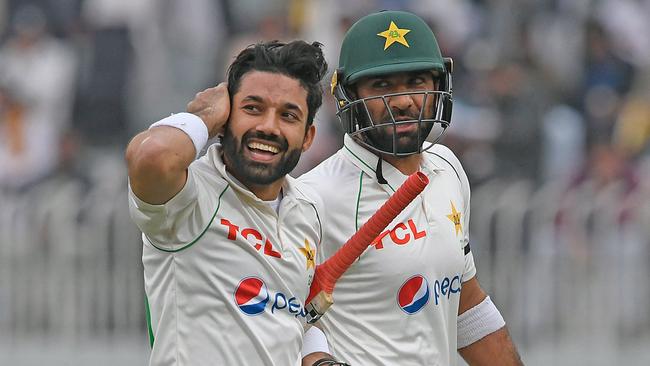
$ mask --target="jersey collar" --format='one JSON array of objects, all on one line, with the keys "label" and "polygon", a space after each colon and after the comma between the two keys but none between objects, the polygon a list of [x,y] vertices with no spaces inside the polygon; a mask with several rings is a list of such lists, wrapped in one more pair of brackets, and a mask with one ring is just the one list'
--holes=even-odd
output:
[{"label": "jersey collar", "polygon": [[[217,143],[210,147],[206,154],[219,173],[230,185],[234,190],[256,202],[267,204],[268,203],[260,199],[243,184],[228,172],[222,158],[222,151],[221,144]],[[302,192],[295,186],[298,184],[296,179],[288,175],[286,175],[283,180],[282,186],[283,196],[282,201],[287,200],[293,202],[296,200],[302,200],[315,205],[314,201],[302,194]]]},{"label": "jersey collar", "polygon": [[[378,156],[357,143],[354,139],[345,133],[344,138],[343,154],[357,167],[375,180],[376,180],[376,173],[375,169],[378,161]],[[382,166],[382,174],[389,184],[385,185],[389,191],[394,192],[408,177],[400,172],[399,170],[384,160]],[[420,170],[428,176],[429,176],[445,169],[429,159],[424,158],[420,165]]]}]

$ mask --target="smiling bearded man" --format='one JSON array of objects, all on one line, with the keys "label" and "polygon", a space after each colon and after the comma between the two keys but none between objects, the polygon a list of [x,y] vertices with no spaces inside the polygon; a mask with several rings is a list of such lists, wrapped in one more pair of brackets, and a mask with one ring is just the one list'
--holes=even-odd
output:
[{"label": "smiling bearded man", "polygon": [[[314,258],[323,233],[318,211],[321,204],[308,188],[286,174],[293,169],[302,152],[310,147],[315,133],[314,116],[322,101],[320,82],[327,68],[320,45],[295,41],[288,43],[271,42],[253,45],[240,53],[228,69],[228,82],[198,93],[186,108],[189,113],[179,113],[160,120],[133,138],[127,149],[130,214],[142,232],[144,273],[150,341],[152,345],[150,365],[261,365],[298,366],[310,360],[301,356],[306,314],[304,305],[314,273]],[[204,156],[196,160],[208,139],[225,132],[222,143],[210,146]],[[317,328],[311,328],[306,334],[318,334]]]},{"label": "smiling bearded man", "polygon": [[[222,140],[224,159],[231,162],[229,171],[234,175],[242,177],[243,179],[260,185],[272,183],[292,171],[299,161],[302,151],[301,149],[297,148],[289,150],[287,140],[274,136],[268,136],[263,133],[259,133],[248,132],[244,135],[242,141],[235,138],[230,130],[226,130]],[[281,154],[280,159],[274,163],[269,164],[248,159],[244,156],[243,151],[246,148],[259,150],[261,155],[265,153],[271,155],[276,155]],[[278,147],[249,142],[254,138],[275,142]]]}]

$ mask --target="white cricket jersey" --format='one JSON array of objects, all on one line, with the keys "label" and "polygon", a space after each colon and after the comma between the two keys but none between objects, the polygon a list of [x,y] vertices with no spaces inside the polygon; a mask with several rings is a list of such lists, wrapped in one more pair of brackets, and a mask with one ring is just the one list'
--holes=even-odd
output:
[{"label": "white cricket jersey", "polygon": [[[366,250],[337,283],[333,293],[334,304],[321,320],[334,356],[356,366],[398,365],[402,366],[451,365],[456,363],[457,323],[461,284],[474,276],[476,271],[468,243],[469,202],[470,192],[467,178],[458,160],[449,149],[437,144],[424,154],[420,170],[428,176],[430,181],[424,192],[411,203]],[[408,178],[387,162],[383,162],[383,174],[388,183],[380,186],[376,179],[377,156],[362,147],[346,134],[343,149],[298,179],[314,188],[323,197],[327,197],[323,213],[324,237],[318,254],[319,262],[329,257],[346,242],[399,187]]]},{"label": "white cricket jersey", "polygon": [[211,146],[206,155],[190,165],[187,182],[181,191],[164,205],[152,205],[139,200],[129,188],[130,214],[143,233],[143,256],[145,288],[150,310],[150,323],[153,346],[150,365],[206,366],[223,365],[300,365],[305,312],[303,307],[314,272],[314,257],[321,238],[322,229],[316,209],[316,201],[308,188],[287,175],[283,187],[283,196],[278,212],[227,174],[220,156],[220,147]]}]

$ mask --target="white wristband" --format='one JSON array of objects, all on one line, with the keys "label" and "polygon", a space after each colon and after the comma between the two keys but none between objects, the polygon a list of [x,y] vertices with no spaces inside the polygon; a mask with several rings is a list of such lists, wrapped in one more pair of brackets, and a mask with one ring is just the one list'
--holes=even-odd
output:
[{"label": "white wristband", "polygon": [[457,348],[459,349],[467,346],[500,329],[505,326],[505,322],[499,311],[488,296],[482,302],[459,315],[457,321]]},{"label": "white wristband", "polygon": [[201,118],[193,114],[185,112],[181,112],[170,116],[154,123],[149,128],[160,126],[170,126],[179,129],[188,135],[192,141],[196,151],[196,159],[205,146],[207,142],[209,134],[207,127]]},{"label": "white wristband", "polygon": [[303,339],[303,344],[301,353],[303,358],[312,353],[317,352],[322,352],[330,354],[330,352],[325,334],[318,328],[312,325],[305,333]]}]

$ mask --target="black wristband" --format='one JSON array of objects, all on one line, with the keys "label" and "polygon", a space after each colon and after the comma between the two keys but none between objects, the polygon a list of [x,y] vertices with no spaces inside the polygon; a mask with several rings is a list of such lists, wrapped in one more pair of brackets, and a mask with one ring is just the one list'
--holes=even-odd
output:
[{"label": "black wristband", "polygon": [[342,362],[337,361],[331,358],[323,358],[318,360],[311,366],[350,366],[349,364]]}]

